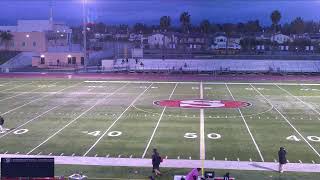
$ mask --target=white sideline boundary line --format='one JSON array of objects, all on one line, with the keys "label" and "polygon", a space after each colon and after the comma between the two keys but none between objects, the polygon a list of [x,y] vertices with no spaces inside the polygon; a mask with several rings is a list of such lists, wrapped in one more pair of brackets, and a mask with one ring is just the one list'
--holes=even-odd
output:
[{"label": "white sideline boundary line", "polygon": [[[262,162],[264,162],[264,159],[260,150],[260,149],[255,140],[247,123],[239,107],[238,110],[246,127],[248,132],[249,133],[252,140],[258,152]],[[229,88],[227,84],[225,84],[225,85],[231,96],[233,100],[235,100],[234,95],[233,97],[232,93]]]},{"label": "white sideline boundary line", "polygon": [[[54,158],[56,164],[73,165],[99,166],[124,167],[147,167],[151,168],[152,164],[150,163],[151,159],[125,158],[96,157],[68,156],[59,156],[39,155],[5,154],[0,154],[0,158]],[[272,162],[267,162],[233,161],[224,161],[204,160],[204,168],[212,169],[233,170],[245,170],[268,171],[278,171],[278,163]],[[161,165],[161,167],[172,168],[189,168],[200,167],[202,162],[199,160],[179,159],[181,160],[173,159],[166,159]],[[304,163],[290,163],[285,166],[285,170],[288,172],[320,172],[320,164]]]},{"label": "white sideline boundary line", "polygon": [[[36,88],[30,91],[24,92],[20,92],[17,94],[13,96],[8,97],[3,99],[0,99],[0,102],[5,100],[20,96],[22,95],[31,93],[37,90],[45,88],[46,87],[40,87]],[[50,85],[53,84],[51,85],[57,84],[57,82],[52,84],[51,82]]]},{"label": "white sideline boundary line", "polygon": [[280,89],[288,94],[302,103],[307,106],[319,115],[320,115],[320,112],[310,104],[302,100],[296,96],[295,96],[291,93],[285,89],[276,84],[274,85],[276,86]]},{"label": "white sideline boundary line", "polygon": [[5,112],[1,115],[4,115],[16,110],[21,108],[32,103],[40,100],[44,98],[58,93],[65,90],[73,87],[83,83],[84,82],[80,82],[80,83],[75,84],[71,86],[69,86],[58,91],[51,93],[53,94],[46,95],[41,97],[28,102],[29,103],[26,103],[10,110],[6,112]]},{"label": "white sideline boundary line", "polygon": [[[318,151],[307,141],[304,137],[292,124],[275,106],[274,105],[274,108],[280,115],[294,130],[308,145],[315,153],[319,158],[320,156],[320,155]],[[268,99],[258,90],[252,85],[250,86],[255,89],[255,91],[259,93],[268,103],[272,105],[271,101]]]},{"label": "white sideline boundary line", "polygon": [[152,82],[147,88],[134,99],[131,103],[118,117],[108,128],[96,141],[83,155],[84,156],[86,156],[99,142],[109,131],[117,122],[124,114],[130,107],[132,107],[135,102],[154,84]]},{"label": "white sideline boundary line", "polygon": [[[101,102],[108,98],[114,94],[118,91],[125,87],[128,84],[125,84],[125,85],[121,87],[116,90],[111,94],[110,94],[103,98],[101,99],[100,97],[96,102],[96,103],[86,110],[79,115],[74,119],[64,126],[59,130],[49,137],[44,141],[39,144],[39,145],[35,147],[26,154],[28,155],[38,148],[44,144],[52,138],[63,130],[71,124],[76,121],[80,118],[85,114],[91,110],[97,105]],[[109,102],[111,101],[110,99]]]},{"label": "white sideline boundary line", "polygon": [[[156,132],[162,118],[166,109],[166,107],[164,107],[162,112],[156,125],[156,127],[155,127],[153,132],[146,147],[143,153],[142,158],[145,158],[145,156],[148,150],[151,143]],[[171,93],[169,97],[169,101],[170,100],[175,90],[178,85],[178,84],[177,82]]]},{"label": "white sideline boundary line", "polygon": [[59,107],[60,106],[61,106],[63,105],[60,105],[56,106],[50,109],[35,117],[20,125],[14,129],[9,131],[4,134],[0,136],[0,139],[9,134],[17,129],[18,129],[31,122],[46,114],[51,111]]},{"label": "white sideline boundary line", "polygon": [[0,91],[0,93],[3,92],[10,90],[16,89],[20,87],[21,87],[32,84],[33,83],[28,83],[24,84],[12,87],[12,88],[5,89]]},{"label": "white sideline boundary line", "polygon": [[[94,81],[88,80],[82,82],[89,83],[146,83],[169,84],[173,84],[177,83],[182,84],[199,84],[199,81]],[[264,83],[238,82],[203,82],[203,84],[223,85],[227,84],[234,85],[248,85],[252,84],[257,85],[275,85],[273,84],[282,85],[294,85],[319,86],[320,84],[316,83]]]},{"label": "white sideline boundary line", "polygon": [[[205,135],[203,134],[205,134],[204,130],[205,132],[204,123],[204,109],[200,109],[200,160],[205,160]],[[203,99],[204,98],[203,91],[203,84],[201,81],[200,86],[200,99]]]}]

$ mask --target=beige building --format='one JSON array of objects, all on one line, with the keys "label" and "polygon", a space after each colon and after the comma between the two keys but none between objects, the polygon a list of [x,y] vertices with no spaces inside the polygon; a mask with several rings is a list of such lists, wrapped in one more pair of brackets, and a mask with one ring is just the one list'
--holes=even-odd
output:
[{"label": "beige building", "polygon": [[47,44],[48,42],[46,37],[46,33],[42,32],[12,32],[13,38],[12,42],[11,42],[7,48],[10,50],[21,51],[27,52],[25,51],[34,52],[43,52],[47,51]]},{"label": "beige building", "polygon": [[58,67],[56,68],[63,67],[70,67],[74,68],[83,67],[85,63],[84,60],[84,53],[80,52],[44,52],[46,53],[41,53],[40,56],[33,56],[32,59],[32,66],[35,67],[44,68],[48,68],[53,67],[51,68]]}]

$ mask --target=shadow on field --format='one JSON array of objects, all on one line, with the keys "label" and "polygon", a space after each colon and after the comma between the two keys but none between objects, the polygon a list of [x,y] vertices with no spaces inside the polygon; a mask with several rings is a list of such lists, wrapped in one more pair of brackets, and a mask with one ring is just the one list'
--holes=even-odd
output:
[{"label": "shadow on field", "polygon": [[272,168],[263,166],[258,164],[252,163],[254,164],[250,164],[251,166],[266,170],[271,171],[276,171],[277,173],[277,170]]}]

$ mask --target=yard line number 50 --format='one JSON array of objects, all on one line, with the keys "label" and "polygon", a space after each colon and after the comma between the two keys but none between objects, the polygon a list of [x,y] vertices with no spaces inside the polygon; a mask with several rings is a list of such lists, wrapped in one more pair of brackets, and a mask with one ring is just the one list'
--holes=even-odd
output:
[{"label": "yard line number 50", "polygon": [[[221,135],[217,133],[209,133],[211,134],[207,134],[207,137],[210,139],[220,139],[221,137]],[[197,133],[185,133],[184,137],[188,139],[194,139],[198,137]]]}]

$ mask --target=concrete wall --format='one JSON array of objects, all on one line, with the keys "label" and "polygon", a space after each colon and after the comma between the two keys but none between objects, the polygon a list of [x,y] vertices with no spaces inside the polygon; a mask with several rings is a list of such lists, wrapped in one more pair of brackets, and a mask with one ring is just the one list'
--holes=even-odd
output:
[{"label": "concrete wall", "polygon": [[130,59],[128,63],[122,63],[122,59],[118,59],[114,67],[117,68],[129,67],[130,70],[166,70],[177,71],[181,70],[188,71],[241,71],[264,72],[270,72],[268,71],[277,72],[320,72],[320,60],[256,60],[249,60],[229,59],[225,59],[221,60],[217,59],[205,59],[207,60],[199,59],[186,60],[180,59],[168,59],[164,60],[160,59],[140,59],[138,64],[134,59]]}]

